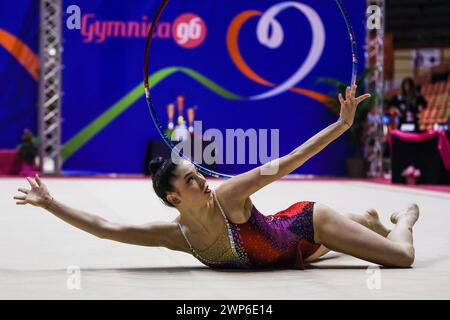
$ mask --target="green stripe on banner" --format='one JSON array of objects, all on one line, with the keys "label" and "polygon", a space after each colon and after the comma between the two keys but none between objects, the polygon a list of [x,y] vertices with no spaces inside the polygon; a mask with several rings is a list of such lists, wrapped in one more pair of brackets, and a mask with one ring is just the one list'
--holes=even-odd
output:
[{"label": "green stripe on banner", "polygon": [[199,73],[193,70],[186,68],[180,68],[181,72],[182,71],[208,88],[212,91],[221,96],[224,98],[231,100],[243,100],[243,98],[221,87],[210,80]]},{"label": "green stripe on banner", "polygon": [[[126,110],[135,103],[138,99],[144,95],[143,82],[98,117],[85,127],[78,133],[64,144],[61,149],[61,153],[62,161],[66,161],[85,144]],[[155,73],[149,77],[149,86],[152,88],[169,76],[177,72],[181,72],[189,76],[203,85],[218,95],[226,99],[233,100],[244,100],[245,98],[239,96],[225,89],[199,73],[191,69],[176,67],[168,67],[170,68],[165,68]]]}]

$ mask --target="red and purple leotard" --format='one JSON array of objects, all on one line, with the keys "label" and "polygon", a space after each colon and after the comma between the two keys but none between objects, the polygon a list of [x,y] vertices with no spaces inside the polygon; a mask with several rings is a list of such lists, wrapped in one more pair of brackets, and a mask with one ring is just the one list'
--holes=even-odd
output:
[{"label": "red and purple leotard", "polygon": [[304,260],[313,254],[321,245],[314,243],[313,212],[314,202],[304,201],[295,203],[288,208],[275,214],[266,216],[259,212],[256,207],[252,205],[251,215],[247,222],[240,224],[233,223],[226,216],[213,190],[213,196],[225,220],[227,230],[217,238],[216,242],[207,249],[200,251],[193,248],[180,226],[182,232],[195,256],[204,264],[214,268],[241,268],[252,269],[282,267],[304,268]]}]

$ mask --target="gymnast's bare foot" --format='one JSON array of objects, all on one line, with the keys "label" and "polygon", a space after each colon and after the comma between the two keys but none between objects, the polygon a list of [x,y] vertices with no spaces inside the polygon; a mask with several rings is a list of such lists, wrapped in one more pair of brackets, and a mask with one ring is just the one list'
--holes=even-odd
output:
[{"label": "gymnast's bare foot", "polygon": [[367,221],[369,225],[370,229],[383,236],[383,237],[387,237],[391,230],[387,229],[382,223],[379,218],[378,212],[374,209],[368,209],[364,215],[364,216]]},{"label": "gymnast's bare foot", "polygon": [[391,222],[395,224],[400,220],[398,219],[409,219],[412,226],[413,225],[415,224],[419,217],[419,208],[417,204],[413,203],[412,203],[404,210],[400,212],[394,212],[391,216]]}]

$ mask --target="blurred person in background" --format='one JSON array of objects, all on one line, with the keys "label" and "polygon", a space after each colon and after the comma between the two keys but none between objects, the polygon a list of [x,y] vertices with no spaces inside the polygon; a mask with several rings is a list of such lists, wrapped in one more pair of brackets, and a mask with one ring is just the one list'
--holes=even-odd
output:
[{"label": "blurred person in background", "polygon": [[20,170],[19,175],[24,176],[28,176],[36,174],[37,172],[35,160],[38,154],[38,148],[36,140],[33,134],[30,130],[26,128],[23,132],[22,137],[22,143],[17,146],[18,155],[17,155],[20,165]]},{"label": "blurred person in background", "polygon": [[402,131],[402,125],[407,124],[414,124],[414,131],[419,131],[419,121],[418,117],[420,113],[427,107],[427,102],[424,97],[420,95],[416,88],[415,84],[412,78],[405,78],[402,82],[401,87],[401,91],[390,101],[389,105],[391,109],[391,114],[394,113],[399,116],[399,127]]}]

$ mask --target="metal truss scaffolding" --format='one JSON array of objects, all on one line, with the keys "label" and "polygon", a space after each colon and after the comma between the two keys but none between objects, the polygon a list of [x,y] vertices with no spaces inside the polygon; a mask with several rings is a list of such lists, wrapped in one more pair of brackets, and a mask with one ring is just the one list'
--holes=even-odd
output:
[{"label": "metal truss scaffolding", "polygon": [[384,48],[385,26],[385,0],[367,0],[367,7],[374,5],[378,7],[380,16],[380,23],[378,28],[371,28],[367,27],[366,38],[366,66],[374,71],[368,79],[366,84],[367,90],[375,95],[375,107],[373,112],[369,113],[366,130],[365,145],[365,157],[369,164],[368,176],[373,177],[380,177],[383,172],[382,168],[383,160],[383,143],[384,139],[383,128],[383,105],[384,83]]},{"label": "metal truss scaffolding", "polygon": [[39,93],[38,127],[39,133],[39,165],[41,172],[52,174],[60,174],[62,164],[60,155],[61,143],[61,78],[62,60],[61,56],[62,46],[62,0],[40,0],[40,23],[39,40],[40,70]]}]

